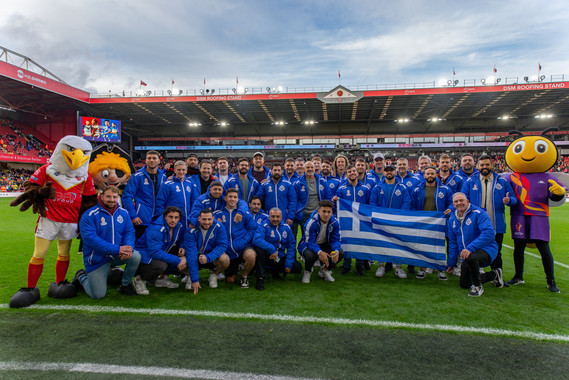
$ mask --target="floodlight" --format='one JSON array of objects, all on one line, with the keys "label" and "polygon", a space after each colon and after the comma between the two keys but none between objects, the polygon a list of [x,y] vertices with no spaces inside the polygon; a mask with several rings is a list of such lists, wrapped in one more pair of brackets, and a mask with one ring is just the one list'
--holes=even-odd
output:
[{"label": "floodlight", "polygon": [[271,92],[271,88],[270,87],[266,87],[266,90],[269,94]]},{"label": "floodlight", "polygon": [[501,78],[496,78],[496,84],[500,83],[501,82]]},{"label": "floodlight", "polygon": [[172,95],[172,91],[171,90],[167,90],[168,95],[172,96],[170,95]]},{"label": "floodlight", "polygon": [[452,85],[452,80],[448,80],[447,83],[448,86]]},{"label": "floodlight", "polygon": [[211,89],[211,94],[213,95],[215,91],[215,89]]},{"label": "floodlight", "polygon": [[542,81],[545,79],[545,75],[541,75],[539,78],[541,82]]},{"label": "floodlight", "polygon": [[528,76],[524,76],[524,78],[523,78],[526,83],[530,82],[529,81],[529,77]]},{"label": "floodlight", "polygon": [[486,79],[484,78],[483,78],[480,80],[482,84],[485,84],[486,83]]},{"label": "floodlight", "polygon": [[237,89],[236,88],[232,88],[232,92],[235,93],[237,93]]}]

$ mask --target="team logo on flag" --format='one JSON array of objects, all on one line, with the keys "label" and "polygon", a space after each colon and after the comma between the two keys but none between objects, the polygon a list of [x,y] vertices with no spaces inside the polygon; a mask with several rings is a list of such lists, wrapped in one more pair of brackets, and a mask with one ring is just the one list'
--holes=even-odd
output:
[{"label": "team logo on flag", "polygon": [[101,224],[99,225],[103,226],[107,225],[106,221],[105,221],[104,217],[101,217]]},{"label": "team logo on flag", "polygon": [[122,224],[124,220],[122,216],[123,215],[119,215],[117,219],[117,222],[120,224]]}]

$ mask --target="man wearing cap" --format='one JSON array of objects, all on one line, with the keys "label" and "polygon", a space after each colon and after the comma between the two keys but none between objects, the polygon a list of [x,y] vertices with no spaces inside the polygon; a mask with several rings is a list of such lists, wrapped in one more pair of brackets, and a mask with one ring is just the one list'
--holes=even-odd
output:
[{"label": "man wearing cap", "polygon": [[378,152],[374,154],[373,159],[374,159],[373,166],[372,170],[369,171],[366,176],[373,179],[376,185],[377,184],[378,184],[382,181],[384,174],[385,159],[383,154]]},{"label": "man wearing cap", "polygon": [[254,153],[252,161],[253,165],[249,172],[260,184],[266,182],[270,177],[271,171],[268,167],[264,166],[264,154],[259,151]]},{"label": "man wearing cap", "polygon": [[[395,178],[396,171],[394,166],[390,164],[383,169],[384,173],[383,181],[377,184],[377,186],[372,189],[370,197],[370,205],[374,206],[394,209],[407,210],[411,210],[411,199],[408,191],[402,183],[398,183]],[[395,275],[402,279],[408,278],[406,274],[403,270],[400,264],[397,264],[395,271]],[[380,263],[375,275],[382,278],[385,274],[385,263],[381,262]]]},{"label": "man wearing cap", "polygon": [[199,174],[199,163],[197,154],[193,153],[190,153],[186,159],[186,163],[188,167],[187,176],[190,177],[194,175]]}]

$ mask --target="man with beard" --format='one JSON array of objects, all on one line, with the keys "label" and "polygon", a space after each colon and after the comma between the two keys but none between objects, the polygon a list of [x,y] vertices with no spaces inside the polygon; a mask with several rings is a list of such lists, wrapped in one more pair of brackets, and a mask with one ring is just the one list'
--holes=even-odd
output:
[{"label": "man with beard", "polygon": [[[358,180],[357,173],[355,166],[351,165],[347,167],[347,175],[348,181],[341,184],[332,200],[334,202],[341,198],[354,202],[368,204],[369,202],[370,189]],[[361,276],[365,274],[364,269],[364,259],[356,259],[356,267],[357,275]],[[341,274],[346,274],[350,272],[352,263],[351,257],[344,260],[343,267]]]},{"label": "man with beard", "polygon": [[467,153],[462,156],[461,161],[461,169],[459,169],[458,174],[461,178],[463,182],[463,183],[469,178],[474,175],[475,176],[479,174],[478,169],[477,171],[474,167],[474,159],[472,155],[472,154]]},{"label": "man with beard", "polygon": [[355,165],[358,176],[358,181],[359,179],[362,183],[370,188],[370,190],[376,185],[377,181],[375,177],[369,176],[367,174],[367,165],[366,160],[360,157],[355,160]]},{"label": "man with beard", "polygon": [[198,221],[201,210],[205,209],[209,209],[213,212],[217,211],[224,207],[223,192],[223,188],[220,181],[215,181],[211,183],[210,187],[206,193],[202,195],[197,198],[192,206],[190,217],[190,228],[194,228],[198,225]]},{"label": "man with beard", "polygon": [[201,196],[206,193],[210,185],[216,179],[212,176],[213,170],[213,165],[211,161],[207,160],[202,160],[199,170],[200,174],[192,176],[191,180]]},{"label": "man with beard", "polygon": [[238,174],[231,177],[227,181],[224,186],[224,188],[226,191],[230,188],[234,188],[238,190],[239,199],[243,200],[248,203],[249,203],[251,199],[257,192],[260,185],[258,181],[254,178],[249,169],[249,161],[245,158],[241,158],[238,163]]},{"label": "man with beard", "polygon": [[332,176],[332,166],[331,162],[327,161],[323,161],[321,165],[321,173],[320,177],[325,181],[328,189],[329,197],[331,198],[335,195],[340,183],[340,181]]},{"label": "man with beard", "polygon": [[249,211],[253,217],[259,227],[265,223],[269,223],[269,217],[262,208],[262,201],[258,196],[254,195],[249,202]]},{"label": "man with beard", "polygon": [[295,171],[295,162],[293,158],[287,158],[284,163],[284,170],[283,177],[292,184],[293,183],[297,180],[298,180],[299,176]]},{"label": "man with beard", "polygon": [[261,184],[267,181],[270,177],[271,171],[268,167],[264,166],[264,154],[261,152],[256,152],[253,156],[252,163],[253,161],[253,167],[249,171],[256,180]]},{"label": "man with beard", "polygon": [[334,159],[333,168],[334,170],[333,174],[334,178],[336,178],[341,182],[343,181],[346,176],[347,166],[349,165],[349,161],[347,157],[345,155],[341,154]]},{"label": "man with beard", "polygon": [[[487,212],[495,231],[495,240],[497,244],[497,254],[491,265],[491,269],[499,272],[499,278],[502,278],[502,262],[501,251],[504,234],[506,230],[505,205],[514,206],[517,202],[517,198],[511,186],[508,181],[492,171],[493,164],[490,156],[484,155],[478,159],[478,165],[479,175],[470,177],[463,183],[461,192],[465,194],[471,204],[480,207]],[[496,286],[500,287],[504,286],[504,281],[496,281]]]},{"label": "man with beard", "polygon": [[439,167],[438,178],[441,183],[446,186],[450,188],[453,193],[461,190],[462,184],[462,178],[456,173],[451,170],[451,157],[447,154],[442,154],[439,158]]},{"label": "man with beard", "polygon": [[[424,174],[424,182],[415,187],[411,195],[412,207],[413,210],[426,211],[433,211],[444,212],[444,214],[448,216],[451,212],[450,206],[452,203],[452,192],[448,187],[441,185],[437,182],[436,171],[435,167],[426,167]],[[418,272],[416,276],[417,279],[424,279],[426,276],[425,268],[421,268]],[[447,278],[445,272],[439,271],[438,276],[439,280],[446,280]]]},{"label": "man with beard", "polygon": [[181,220],[184,227],[187,228],[189,224],[189,220],[191,212],[192,205],[199,195],[194,185],[190,180],[186,178],[187,166],[184,161],[177,161],[174,165],[174,171],[175,175],[172,179],[165,182],[158,192],[155,215],[162,214],[165,209],[169,206],[175,206],[181,210]]},{"label": "man with beard", "polygon": [[[384,180],[379,183],[372,189],[370,197],[370,205],[380,207],[404,210],[411,210],[411,199],[408,191],[404,185],[396,182],[395,175],[396,171],[394,165],[387,165],[384,169]],[[375,274],[377,278],[385,276],[385,264],[380,262]],[[395,275],[402,279],[406,279],[407,277],[400,264],[397,264],[395,271]]]},{"label": "man with beard", "polygon": [[282,220],[286,222],[287,225],[291,226],[296,212],[296,193],[292,184],[282,177],[282,166],[278,163],[272,164],[271,173],[271,179],[261,185],[256,195],[260,197],[264,205],[264,210],[275,208],[281,209],[282,214]]},{"label": "man with beard", "polygon": [[187,176],[190,177],[194,175],[199,174],[199,164],[197,155],[194,153],[190,153],[186,160],[186,163],[188,167],[188,171]]},{"label": "man with beard", "polygon": [[423,155],[419,157],[418,162],[418,170],[416,174],[415,172],[415,175],[421,183],[425,181],[424,175],[424,172],[426,168],[431,166],[432,164],[431,158],[425,155]]},{"label": "man with beard", "polygon": [[373,166],[372,170],[371,170],[367,173],[367,177],[369,177],[373,179],[375,184],[379,184],[382,180],[383,179],[385,163],[385,159],[383,154],[378,152],[374,154],[373,159],[374,159]]}]

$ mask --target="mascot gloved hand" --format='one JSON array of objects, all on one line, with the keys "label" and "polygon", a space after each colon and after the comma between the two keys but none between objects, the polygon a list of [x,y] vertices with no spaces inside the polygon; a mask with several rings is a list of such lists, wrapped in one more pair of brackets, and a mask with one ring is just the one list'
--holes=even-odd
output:
[{"label": "mascot gloved hand", "polygon": [[80,210],[89,208],[96,204],[96,191],[91,177],[88,173],[88,164],[92,149],[91,145],[88,141],[76,136],[66,136],[58,142],[49,163],[36,170],[27,183],[24,193],[14,200],[10,205],[15,206],[21,204],[20,210],[24,211],[32,207],[34,213],[38,213],[39,217],[36,226],[34,251],[28,267],[27,287],[21,289],[11,298],[10,307],[27,307],[37,302],[40,298],[40,292],[36,286],[42,273],[44,260],[52,241],[58,239],[58,255],[56,265],[56,281],[50,285],[48,295],[57,298],[68,298],[76,295],[76,288],[64,280],[69,266],[69,254],[71,243],[77,234],[77,225],[80,215]]},{"label": "mascot gloved hand", "polygon": [[561,173],[551,173],[547,172],[556,164],[559,155],[555,144],[545,134],[558,128],[549,128],[537,136],[524,136],[521,132],[513,131],[509,133],[520,136],[508,146],[505,157],[507,166],[515,173],[506,176],[520,202],[510,208],[512,237],[514,241],[514,253],[515,275],[507,284],[512,285],[523,284],[524,254],[525,249],[528,244],[535,244],[542,258],[548,289],[552,292],[558,293],[559,289],[555,283],[553,257],[549,245],[550,236],[549,217],[549,207],[565,203],[566,186],[569,182]]}]

